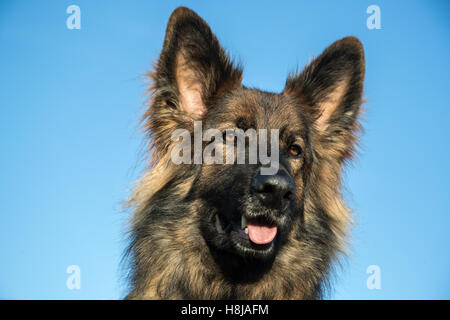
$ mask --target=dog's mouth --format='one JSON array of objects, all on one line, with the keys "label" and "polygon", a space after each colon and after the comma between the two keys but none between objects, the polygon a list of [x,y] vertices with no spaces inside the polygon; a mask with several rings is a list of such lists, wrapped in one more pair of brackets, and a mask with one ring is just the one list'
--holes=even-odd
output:
[{"label": "dog's mouth", "polygon": [[216,228],[219,233],[224,234],[228,234],[231,240],[237,249],[247,252],[258,252],[262,253],[264,252],[269,253],[273,248],[273,244],[277,236],[278,230],[277,224],[268,217],[264,215],[253,217],[246,217],[245,215],[241,215],[240,224],[227,221],[223,216],[216,215]]}]

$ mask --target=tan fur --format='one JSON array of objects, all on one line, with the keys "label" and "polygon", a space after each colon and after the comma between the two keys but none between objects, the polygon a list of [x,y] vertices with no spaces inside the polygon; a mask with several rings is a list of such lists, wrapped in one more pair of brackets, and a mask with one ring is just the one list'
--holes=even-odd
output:
[{"label": "tan fur", "polygon": [[[191,10],[183,7],[176,9],[169,20],[162,52],[151,78],[149,107],[143,117],[150,159],[146,172],[138,182],[129,202],[134,211],[129,251],[131,255],[132,289],[127,299],[199,299],[313,299],[320,298],[333,264],[346,249],[346,240],[352,221],[352,215],[341,194],[341,180],[343,167],[355,154],[361,127],[359,121],[364,75],[364,53],[361,43],[355,37],[348,37],[335,42],[307,66],[303,72],[289,77],[281,95],[242,87],[242,70],[230,61],[206,23]],[[220,130],[234,129],[241,120],[250,128],[282,129],[287,132],[287,138],[280,138],[280,147],[292,187],[289,208],[271,210],[277,214],[291,214],[293,219],[278,223],[280,234],[272,244],[279,245],[271,258],[262,262],[248,259],[247,252],[234,252],[236,247],[223,247],[212,242],[211,238],[222,240],[226,232],[211,223],[211,219],[225,213],[238,219],[236,212],[250,214],[251,210],[240,208],[250,202],[259,203],[252,213],[267,210],[267,205],[256,199],[254,191],[249,192],[256,170],[249,165],[244,171],[225,171],[226,165],[175,165],[169,157],[176,143],[170,139],[175,129],[185,129],[193,133],[193,120],[202,120]],[[237,277],[234,264],[226,277],[228,257],[243,268],[248,266],[244,279]],[[304,152],[296,158],[287,155],[293,138]],[[248,278],[258,269],[257,277]],[[247,173],[247,181],[241,177]],[[230,209],[228,202],[235,206]]]}]

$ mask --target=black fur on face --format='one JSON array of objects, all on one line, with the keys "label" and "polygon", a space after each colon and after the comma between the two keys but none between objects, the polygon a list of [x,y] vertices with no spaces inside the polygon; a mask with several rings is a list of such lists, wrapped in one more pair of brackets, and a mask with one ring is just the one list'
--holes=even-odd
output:
[{"label": "black fur on face", "polygon": [[[353,155],[359,128],[358,118],[361,104],[364,74],[364,56],[361,43],[354,37],[345,38],[334,43],[300,73],[288,77],[284,91],[278,94],[247,88],[241,84],[242,69],[231,62],[206,23],[191,10],[181,7],[174,11],[168,22],[163,48],[155,70],[151,75],[153,81],[151,103],[144,117],[152,154],[152,167],[140,181],[130,202],[135,209],[129,254],[131,258],[131,298],[241,298],[248,299],[319,298],[332,262],[343,249],[343,243],[350,220],[349,212],[340,195],[342,164]],[[255,130],[264,129],[268,132],[279,129],[279,169],[275,175],[267,176],[260,174],[264,165],[260,162],[249,164],[174,164],[170,156],[178,142],[170,138],[176,129],[185,129],[194,137],[195,121],[201,121],[203,132],[211,127],[224,133],[223,148],[228,142],[227,129]],[[203,141],[202,150],[209,145],[219,141]]]},{"label": "black fur on face", "polygon": [[[269,263],[274,259],[280,247],[287,241],[293,226],[301,222],[303,213],[304,187],[307,181],[308,166],[311,160],[312,152],[309,142],[306,121],[293,101],[287,97],[280,97],[273,94],[241,88],[221,100],[204,118],[206,129],[210,127],[224,131],[229,128],[243,130],[276,129],[280,130],[279,170],[275,177],[280,177],[292,187],[286,196],[275,196],[273,203],[266,204],[257,190],[258,184],[271,178],[261,175],[262,163],[254,164],[210,165],[201,167],[192,186],[190,196],[194,199],[201,199],[201,231],[208,244],[217,257],[226,256],[228,262],[238,263],[242,266],[256,260],[258,264]],[[266,244],[254,244],[245,233],[241,225],[243,215],[249,221],[254,221],[264,225],[277,225],[277,231],[274,240]],[[289,153],[293,144],[301,146],[301,154],[294,156]],[[280,116],[279,110],[291,111],[291,117]],[[296,119],[298,125],[295,129],[291,125],[292,119]],[[215,186],[211,188],[211,181],[215,181]]]}]

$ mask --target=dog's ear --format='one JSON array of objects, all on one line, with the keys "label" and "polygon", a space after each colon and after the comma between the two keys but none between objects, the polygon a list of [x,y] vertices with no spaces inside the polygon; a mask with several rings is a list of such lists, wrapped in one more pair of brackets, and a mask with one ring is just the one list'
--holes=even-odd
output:
[{"label": "dog's ear", "polygon": [[172,13],[167,26],[163,48],[153,77],[155,81],[155,89],[164,91],[163,97],[166,101],[166,105],[180,111],[185,115],[192,118],[200,118],[206,114],[208,109],[219,95],[241,84],[242,70],[234,66],[220,45],[217,39],[206,22],[190,9],[183,7],[179,7]]},{"label": "dog's ear", "polygon": [[362,101],[362,94],[365,69],[364,52],[361,42],[356,37],[348,37],[337,41],[327,48],[319,57],[314,60],[298,75],[290,76],[287,80],[284,92],[295,96],[311,115],[316,129],[328,141],[337,141],[346,144],[353,143],[353,133],[359,126],[357,119]]}]

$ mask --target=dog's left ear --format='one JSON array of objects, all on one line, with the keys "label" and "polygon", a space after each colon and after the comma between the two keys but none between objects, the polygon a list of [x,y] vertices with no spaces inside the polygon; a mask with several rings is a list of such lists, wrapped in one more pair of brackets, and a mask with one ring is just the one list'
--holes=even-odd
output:
[{"label": "dog's left ear", "polygon": [[357,119],[362,101],[363,83],[365,70],[364,51],[361,43],[356,37],[347,37],[335,42],[322,53],[319,57],[314,60],[298,75],[290,76],[287,80],[284,93],[295,96],[303,107],[310,111],[315,126],[319,133],[329,141],[343,139],[347,143],[354,142],[345,138],[352,137],[353,132],[358,126]]}]

